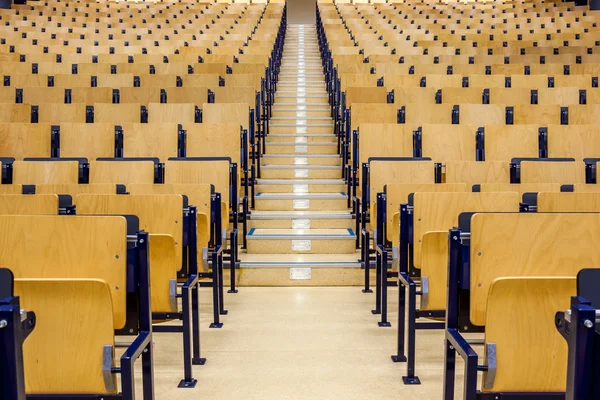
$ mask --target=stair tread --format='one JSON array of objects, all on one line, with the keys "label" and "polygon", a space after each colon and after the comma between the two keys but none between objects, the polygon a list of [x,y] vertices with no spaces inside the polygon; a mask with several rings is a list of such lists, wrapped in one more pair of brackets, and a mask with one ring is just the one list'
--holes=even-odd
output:
[{"label": "stair tread", "polygon": [[317,211],[253,211],[249,219],[267,219],[277,217],[278,219],[289,218],[299,218],[308,219],[312,218],[319,219],[327,219],[352,218],[350,211]]},{"label": "stair tread", "polygon": [[268,185],[273,184],[271,185],[290,184],[345,184],[345,181],[341,179],[321,179],[317,178],[313,179],[279,179],[275,178],[273,179],[258,179],[257,182],[258,185]]},{"label": "stair tread", "polygon": [[339,193],[336,192],[328,193],[280,193],[260,192],[255,194],[255,198],[266,199],[345,199],[348,197],[346,193],[341,192]]},{"label": "stair tread", "polygon": [[305,265],[305,266],[319,264],[325,267],[328,265],[332,266],[342,264],[350,266],[360,267],[357,254],[250,254],[240,253],[240,260],[242,264],[289,267],[294,264]]},{"label": "stair tread", "polygon": [[258,239],[262,238],[277,239],[299,238],[336,239],[352,239],[356,237],[352,229],[277,229],[253,228],[247,234],[247,239]]}]

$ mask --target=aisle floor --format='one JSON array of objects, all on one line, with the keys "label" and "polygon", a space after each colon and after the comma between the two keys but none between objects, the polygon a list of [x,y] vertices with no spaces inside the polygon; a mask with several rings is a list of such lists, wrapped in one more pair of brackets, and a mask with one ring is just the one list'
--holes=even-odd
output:
[{"label": "aisle floor", "polygon": [[201,338],[203,355],[208,360],[206,366],[194,366],[194,375],[199,380],[195,389],[180,389],[176,387],[182,375],[180,334],[155,333],[155,369],[156,399],[304,399],[403,399],[410,400],[441,399],[443,368],[443,331],[419,331],[417,345],[420,351],[417,367],[423,385],[405,386],[400,379],[405,371],[405,364],[393,364],[390,359],[396,348],[396,319],[397,291],[391,290],[390,303],[392,328],[378,328],[377,317],[370,313],[374,300],[374,294],[362,294],[359,287],[319,287],[315,288],[281,287],[242,287],[237,295],[227,294],[225,300],[229,315],[223,316],[224,328],[210,329],[210,293],[206,290],[202,291]]}]

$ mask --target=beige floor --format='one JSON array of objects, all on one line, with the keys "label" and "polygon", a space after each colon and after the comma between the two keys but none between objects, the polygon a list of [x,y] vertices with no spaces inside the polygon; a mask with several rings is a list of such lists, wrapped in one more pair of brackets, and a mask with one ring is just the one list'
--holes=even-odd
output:
[{"label": "beige floor", "polygon": [[[161,333],[155,335],[155,373],[156,399],[385,399],[399,398],[409,400],[442,399],[443,331],[418,331],[418,372],[423,384],[419,386],[404,386],[400,380],[406,368],[404,364],[393,364],[389,357],[395,351],[396,313],[391,313],[392,328],[377,328],[377,318],[370,313],[375,294],[362,294],[358,287],[326,288],[264,288],[242,287],[237,295],[226,294],[226,307],[231,313],[223,318],[223,329],[209,329],[210,315],[210,299],[208,290],[204,289],[202,296],[202,328],[201,335],[203,354],[209,360],[205,366],[194,367],[194,373],[199,382],[195,389],[178,389],[177,384],[182,376],[180,335]],[[397,291],[392,290],[390,308],[395,312]]]}]

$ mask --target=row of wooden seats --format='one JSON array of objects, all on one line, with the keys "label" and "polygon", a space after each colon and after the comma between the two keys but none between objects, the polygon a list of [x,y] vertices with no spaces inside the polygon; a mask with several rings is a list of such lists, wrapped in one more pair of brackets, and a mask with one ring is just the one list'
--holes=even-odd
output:
[{"label": "row of wooden seats", "polygon": [[48,103],[39,106],[28,104],[5,104],[0,105],[0,121],[4,122],[23,123],[29,122],[36,123],[44,122],[53,124],[70,123],[110,123],[114,124],[137,123],[198,123],[205,122],[212,123],[211,113],[219,123],[222,117],[218,114],[221,109],[239,111],[246,110],[243,114],[234,115],[234,120],[243,121],[246,127],[248,122],[248,103],[231,103],[213,104],[205,103],[200,106],[194,104],[186,103],[149,103],[148,108],[138,103],[113,104],[109,103],[96,103],[92,105],[81,103],[64,104]]},{"label": "row of wooden seats", "polygon": [[7,104],[13,103],[38,104],[92,104],[101,103],[120,104],[135,103],[146,106],[152,103],[232,103],[246,103],[254,107],[261,104],[259,93],[254,87],[247,86],[235,87],[216,87],[212,90],[206,87],[163,87],[157,86],[142,88],[90,88],[30,87],[20,88],[0,87],[0,102]]}]

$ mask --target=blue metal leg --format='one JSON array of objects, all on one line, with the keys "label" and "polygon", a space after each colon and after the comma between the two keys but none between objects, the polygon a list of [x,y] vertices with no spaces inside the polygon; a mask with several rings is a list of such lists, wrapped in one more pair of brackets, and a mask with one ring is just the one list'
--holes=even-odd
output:
[{"label": "blue metal leg", "polygon": [[397,354],[391,356],[393,362],[406,362],[407,359],[404,353],[405,327],[405,304],[406,290],[403,282],[400,279],[399,282],[398,313],[398,324],[397,347]]},{"label": "blue metal leg", "polygon": [[193,319],[191,310],[192,308],[192,300],[190,282],[196,280],[195,276],[192,276],[182,287],[183,334],[184,370],[184,379],[181,380],[178,386],[180,388],[192,388],[196,386],[197,380],[192,377],[192,319]]},{"label": "blue metal leg", "polygon": [[418,376],[415,376],[415,351],[416,343],[415,345],[416,337],[415,327],[416,311],[416,285],[413,281],[409,279],[408,296],[408,352],[407,375],[402,378],[404,384],[409,385],[421,384]]},{"label": "blue metal leg", "polygon": [[199,282],[194,287],[192,291],[192,316],[193,332],[192,336],[193,342],[193,352],[192,365],[204,365],[206,362],[206,358],[201,357],[200,337],[199,308]]},{"label": "blue metal leg", "polygon": [[444,380],[443,400],[454,400],[454,395],[456,360],[456,354],[455,350],[450,342],[445,338],[445,359],[444,364],[445,364],[443,380]]}]

